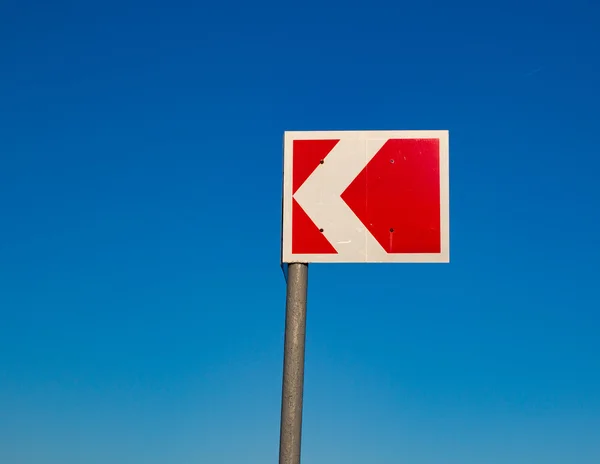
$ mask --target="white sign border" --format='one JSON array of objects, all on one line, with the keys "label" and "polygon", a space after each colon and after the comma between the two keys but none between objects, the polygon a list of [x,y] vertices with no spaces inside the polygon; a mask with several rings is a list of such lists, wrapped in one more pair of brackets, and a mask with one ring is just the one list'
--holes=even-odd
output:
[{"label": "white sign border", "polygon": [[[450,258],[449,241],[449,130],[404,130],[400,131],[284,131],[282,234],[281,258],[283,264],[300,263],[448,263]],[[293,140],[304,140],[343,139],[359,140],[382,139],[415,139],[434,138],[439,140],[440,208],[441,243],[441,252],[417,254],[403,253],[388,254],[384,256],[379,256],[377,260],[369,260],[367,255],[364,261],[350,260],[338,254],[292,254],[292,210]]]}]

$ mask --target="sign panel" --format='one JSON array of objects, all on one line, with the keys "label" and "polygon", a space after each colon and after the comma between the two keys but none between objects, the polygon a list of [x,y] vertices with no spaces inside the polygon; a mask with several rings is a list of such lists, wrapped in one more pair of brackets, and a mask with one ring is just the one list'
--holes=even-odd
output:
[{"label": "sign panel", "polygon": [[319,131],[315,132],[286,132],[284,136],[284,157],[282,263],[336,262],[340,263],[391,262],[449,262],[449,144],[448,131]]}]

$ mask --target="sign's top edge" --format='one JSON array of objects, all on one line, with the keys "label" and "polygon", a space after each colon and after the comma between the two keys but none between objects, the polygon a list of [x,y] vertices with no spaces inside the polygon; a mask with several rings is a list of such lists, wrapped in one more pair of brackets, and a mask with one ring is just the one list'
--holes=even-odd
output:
[{"label": "sign's top edge", "polygon": [[428,132],[432,131],[437,132],[448,132],[448,129],[363,129],[329,129],[307,130],[294,130],[290,129],[283,132],[348,132]]},{"label": "sign's top edge", "polygon": [[284,131],[284,138],[313,138],[334,137],[343,138],[354,137],[359,138],[366,137],[371,138],[373,137],[388,138],[396,137],[401,138],[423,138],[427,137],[438,138],[449,138],[449,130],[319,130],[317,131]]},{"label": "sign's top edge", "polygon": [[354,133],[352,132],[369,133],[383,133],[406,132],[449,132],[449,129],[402,129],[394,130],[390,129],[380,130],[337,130],[285,130],[284,133],[297,133],[314,132],[318,133],[327,132]]}]

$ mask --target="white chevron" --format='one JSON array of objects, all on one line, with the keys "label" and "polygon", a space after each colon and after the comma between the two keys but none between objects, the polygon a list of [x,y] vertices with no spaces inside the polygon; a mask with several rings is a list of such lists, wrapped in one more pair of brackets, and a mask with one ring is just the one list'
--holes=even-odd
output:
[{"label": "white chevron", "polygon": [[378,249],[385,255],[385,251],[343,200],[340,196],[371,160],[387,140],[341,139],[332,150],[298,190],[294,197],[307,214],[319,228],[323,228],[323,234],[337,251],[340,259],[346,260],[367,261],[367,249],[370,253]]}]

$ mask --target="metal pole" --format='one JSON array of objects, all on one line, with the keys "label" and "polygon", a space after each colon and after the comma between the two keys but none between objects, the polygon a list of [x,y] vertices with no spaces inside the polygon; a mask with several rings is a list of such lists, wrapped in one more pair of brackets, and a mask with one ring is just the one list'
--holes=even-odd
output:
[{"label": "metal pole", "polygon": [[284,342],[284,360],[280,436],[279,464],[300,464],[302,418],[305,346],[307,295],[308,273],[308,265],[296,263],[288,266],[285,333]]}]

